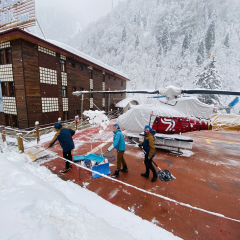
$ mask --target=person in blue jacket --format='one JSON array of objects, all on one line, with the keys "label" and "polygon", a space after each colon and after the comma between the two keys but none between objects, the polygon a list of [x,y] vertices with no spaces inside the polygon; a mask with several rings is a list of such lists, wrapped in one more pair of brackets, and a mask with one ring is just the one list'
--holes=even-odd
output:
[{"label": "person in blue jacket", "polygon": [[[62,148],[63,152],[63,157],[68,160],[72,161],[72,157],[71,150],[73,150],[75,148],[74,143],[72,137],[75,133],[76,132],[72,130],[67,128],[63,128],[62,124],[60,123],[56,123],[54,127],[55,128],[57,132],[52,140],[49,145],[49,148],[53,146],[56,141],[58,140]],[[60,172],[64,173],[69,172],[72,167],[72,165],[69,161],[65,161],[65,169],[64,169]]]},{"label": "person in blue jacket", "polygon": [[[128,172],[128,170],[126,162],[124,158],[124,151],[126,150],[124,138],[120,128],[118,124],[116,124],[113,126],[114,132],[113,130],[114,135],[113,140],[113,144],[108,148],[107,152],[109,152],[113,149],[115,148],[117,151],[117,169],[116,169],[114,174],[111,175],[111,177],[119,177],[119,171],[126,172]],[[123,166],[122,170],[121,168],[121,163]]]}]

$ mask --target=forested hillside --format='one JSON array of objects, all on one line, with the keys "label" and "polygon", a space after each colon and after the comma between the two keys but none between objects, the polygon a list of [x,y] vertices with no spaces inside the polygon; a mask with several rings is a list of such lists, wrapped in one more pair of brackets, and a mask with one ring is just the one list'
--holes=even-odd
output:
[{"label": "forested hillside", "polygon": [[[240,38],[240,15],[239,13],[240,1],[236,0],[163,0],[128,0],[121,3],[110,13],[96,22],[91,24],[72,38],[68,39],[67,43],[83,52],[104,62],[117,69],[122,71],[128,75],[131,81],[128,85],[128,89],[149,89],[160,88],[169,85],[173,85],[181,87],[194,88],[198,87],[213,88],[232,90],[240,89]],[[210,78],[215,79],[217,83],[213,86],[209,86],[204,82],[199,80],[205,71],[211,74]],[[223,103],[231,101],[232,97],[220,97]],[[214,50],[211,60],[210,58],[211,54]],[[210,67],[214,67],[213,72]]]}]

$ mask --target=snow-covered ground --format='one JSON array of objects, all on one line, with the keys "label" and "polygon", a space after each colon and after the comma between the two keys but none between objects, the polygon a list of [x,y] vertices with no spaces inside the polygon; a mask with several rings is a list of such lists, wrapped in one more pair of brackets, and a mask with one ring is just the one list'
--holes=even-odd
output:
[{"label": "snow-covered ground", "polygon": [[96,194],[70,181],[62,181],[58,176],[53,174],[45,167],[40,165],[36,162],[32,163],[26,154],[20,154],[13,151],[9,152],[8,148],[2,144],[3,153],[0,153],[0,209],[1,215],[0,219],[1,239],[20,240],[18,239],[31,240],[54,240],[61,239],[65,240],[82,239],[117,239],[121,240],[130,239],[162,239],[166,240],[171,239],[180,239],[169,232],[127,211],[108,202],[100,197]]}]

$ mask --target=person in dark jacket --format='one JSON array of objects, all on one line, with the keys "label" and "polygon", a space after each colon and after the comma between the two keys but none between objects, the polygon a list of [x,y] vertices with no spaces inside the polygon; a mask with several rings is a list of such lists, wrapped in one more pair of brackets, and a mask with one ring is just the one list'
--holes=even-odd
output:
[{"label": "person in dark jacket", "polygon": [[[111,177],[118,177],[119,175],[119,171],[126,172],[128,172],[128,170],[126,162],[124,158],[124,151],[126,150],[124,138],[120,128],[118,124],[116,124],[113,126],[114,132],[113,130],[114,135],[113,140],[113,144],[108,148],[107,152],[109,152],[113,149],[116,148],[117,152],[117,169],[116,169],[114,174],[111,175]],[[121,168],[121,163],[123,166],[122,170]]]},{"label": "person in dark jacket", "polygon": [[[56,123],[54,127],[55,128],[57,132],[52,140],[49,145],[49,148],[53,146],[56,141],[58,140],[62,148],[63,152],[63,157],[68,160],[72,161],[72,157],[71,150],[73,150],[75,148],[74,143],[72,137],[75,133],[76,132],[72,130],[67,128],[63,128],[62,124],[60,123]],[[64,169],[60,172],[64,173],[69,172],[72,167],[72,164],[69,163],[69,161],[65,161],[65,169]]]},{"label": "person in dark jacket", "polygon": [[141,173],[141,177],[142,176],[146,178],[149,178],[149,170],[151,170],[153,174],[153,177],[151,181],[154,182],[157,180],[157,175],[156,170],[153,165],[152,162],[152,160],[155,155],[155,153],[154,138],[152,134],[155,134],[152,129],[152,133],[150,133],[151,129],[149,125],[145,126],[144,131],[145,135],[144,136],[144,141],[139,144],[139,145],[145,152],[145,157],[144,164],[145,162],[146,171],[145,173]]}]

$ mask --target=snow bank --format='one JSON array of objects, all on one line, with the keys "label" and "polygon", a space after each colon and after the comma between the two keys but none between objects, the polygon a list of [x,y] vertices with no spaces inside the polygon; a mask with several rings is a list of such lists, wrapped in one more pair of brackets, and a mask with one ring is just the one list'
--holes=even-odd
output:
[{"label": "snow bank", "polygon": [[99,239],[120,239],[118,240],[127,239],[162,239],[166,240],[171,239],[180,239],[171,233],[164,230],[151,223],[104,200],[96,194],[85,189],[69,181],[63,181],[44,167],[35,162],[31,162],[27,155],[10,152],[0,153],[0,208],[1,216],[0,220],[1,232],[1,239],[50,240]]}]

